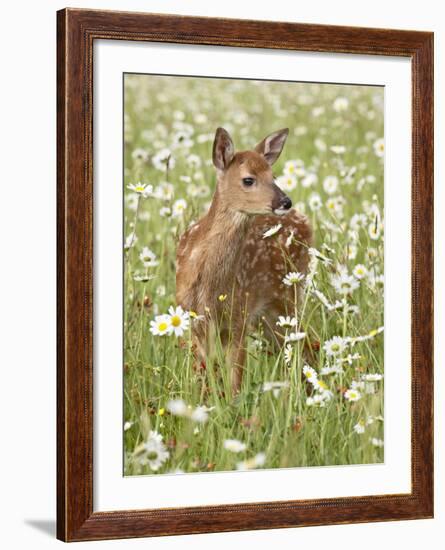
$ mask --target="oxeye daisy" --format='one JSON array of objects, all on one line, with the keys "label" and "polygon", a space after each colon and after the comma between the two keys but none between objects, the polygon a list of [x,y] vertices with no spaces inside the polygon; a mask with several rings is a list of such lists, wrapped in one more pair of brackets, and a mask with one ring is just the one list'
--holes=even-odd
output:
[{"label": "oxeye daisy", "polygon": [[332,276],[331,281],[332,285],[338,293],[342,295],[346,295],[351,293],[359,287],[360,285],[359,281],[352,276],[345,272],[344,272],[337,275]]},{"label": "oxeye daisy", "polygon": [[139,256],[140,260],[141,260],[145,267],[154,267],[158,265],[159,263],[156,259],[156,254],[151,250],[147,247],[144,247],[140,253]]},{"label": "oxeye daisy", "polygon": [[269,229],[263,233],[263,239],[268,238],[274,235],[279,232],[282,227],[282,224],[280,223],[274,226],[273,226]]},{"label": "oxeye daisy", "polygon": [[284,382],[278,381],[273,381],[271,382],[264,382],[263,386],[262,387],[263,392],[273,391],[272,392],[274,397],[278,397],[279,394],[282,389],[287,387],[289,386],[289,382],[285,381]]},{"label": "oxeye daisy", "polygon": [[352,272],[355,277],[360,280],[367,276],[368,272],[367,267],[362,264],[357,264],[354,268]]},{"label": "oxeye daisy", "polygon": [[173,203],[172,210],[172,216],[175,217],[182,217],[187,207],[187,202],[183,199],[178,199]]},{"label": "oxeye daisy", "polygon": [[304,339],[306,337],[306,333],[302,332],[291,332],[293,333],[289,333],[285,338],[285,342],[288,343],[292,343],[297,342]]},{"label": "oxeye daisy", "polygon": [[363,434],[365,431],[365,422],[362,420],[361,420],[356,424],[354,425],[353,429],[355,433],[359,434]]},{"label": "oxeye daisy", "polygon": [[169,453],[162,441],[162,435],[155,431],[150,431],[147,440],[136,448],[134,452],[134,457],[142,466],[148,465],[152,471],[157,471],[169,457]]},{"label": "oxeye daisy", "polygon": [[325,178],[323,182],[323,187],[326,193],[331,194],[335,193],[337,190],[339,184],[339,180],[336,176],[330,175]]},{"label": "oxeye daisy", "polygon": [[191,414],[190,418],[195,422],[200,423],[206,423],[208,419],[208,408],[204,406],[199,406],[195,408]]},{"label": "oxeye daisy", "polygon": [[159,185],[155,188],[154,195],[156,198],[168,201],[172,199],[174,194],[174,187],[171,183],[167,182],[164,182]]},{"label": "oxeye daisy", "polygon": [[369,237],[373,240],[377,240],[380,238],[381,230],[380,225],[379,223],[371,222],[373,223],[369,224],[368,231]]},{"label": "oxeye daisy", "polygon": [[238,440],[234,439],[226,439],[223,444],[224,448],[225,449],[229,451],[234,453],[238,453],[242,452],[246,450],[246,444],[245,444]]},{"label": "oxeye daisy", "polygon": [[307,365],[303,365],[303,373],[306,379],[313,384],[317,381],[318,378],[317,373],[313,368]]},{"label": "oxeye daisy", "polygon": [[378,373],[373,373],[375,374],[364,374],[362,377],[363,380],[370,382],[374,382],[379,381],[383,379],[383,375]]},{"label": "oxeye daisy", "polygon": [[290,160],[286,162],[284,167],[283,172],[286,175],[290,175],[294,176],[301,177],[305,175],[304,163],[301,159],[298,159],[294,160]]},{"label": "oxeye daisy", "polygon": [[275,325],[282,327],[283,328],[292,328],[297,326],[298,325],[298,321],[296,317],[284,316],[279,316],[278,320]]},{"label": "oxeye daisy", "polygon": [[133,184],[131,183],[127,185],[127,188],[132,191],[144,197],[146,197],[152,194],[153,192],[153,188],[151,185],[138,182],[137,184]]},{"label": "oxeye daisy", "polygon": [[133,150],[131,154],[132,158],[136,161],[145,162],[147,161],[149,157],[148,152],[141,148],[136,148],[138,149]]},{"label": "oxeye daisy", "polygon": [[297,185],[297,180],[295,176],[293,175],[284,175],[276,178],[275,181],[278,187],[284,191],[291,191],[295,189]]},{"label": "oxeye daisy", "polygon": [[289,272],[283,279],[283,283],[288,286],[292,286],[297,284],[301,282],[305,277],[306,276],[302,273],[298,272]]},{"label": "oxeye daisy", "polygon": [[150,322],[151,328],[150,326],[150,331],[153,335],[158,336],[162,336],[170,333],[171,329],[170,328],[170,316],[165,314],[157,315],[154,320]]},{"label": "oxeye daisy", "polygon": [[293,350],[292,346],[289,344],[288,343],[285,347],[284,354],[284,360],[287,365],[289,365],[290,364],[292,360]]},{"label": "oxeye daisy", "polygon": [[171,305],[168,311],[169,325],[169,333],[172,334],[174,333],[177,336],[182,336],[185,330],[189,329],[189,313],[184,311],[181,306],[173,307]]},{"label": "oxeye daisy", "polygon": [[384,156],[385,148],[384,138],[378,138],[373,144],[374,153],[379,157],[383,157]]},{"label": "oxeye daisy", "polygon": [[343,145],[333,145],[335,146],[331,146],[330,149],[333,153],[338,154],[342,154],[346,152],[346,147]]},{"label": "oxeye daisy", "polygon": [[348,106],[349,106],[349,102],[347,98],[339,96],[335,99],[333,103],[333,107],[336,112],[341,112],[347,110]]},{"label": "oxeye daisy", "polygon": [[333,338],[325,342],[323,348],[325,351],[327,356],[329,357],[341,355],[341,353],[345,350],[346,346],[346,340],[339,336],[334,336]]},{"label": "oxeye daisy", "polygon": [[319,210],[322,206],[322,201],[320,195],[317,193],[312,193],[308,199],[308,203],[310,210],[314,212]]},{"label": "oxeye daisy", "polygon": [[361,394],[358,390],[351,388],[344,392],[344,396],[346,400],[353,402],[357,401],[361,398]]},{"label": "oxeye daisy", "polygon": [[265,453],[257,453],[253,458],[237,463],[236,468],[240,471],[250,470],[256,468],[263,466],[265,463],[266,457]]},{"label": "oxeye daisy", "polygon": [[180,399],[174,399],[169,401],[168,400],[166,407],[168,411],[172,414],[176,416],[187,416],[188,414],[188,408],[184,400]]},{"label": "oxeye daisy", "polygon": [[305,188],[311,187],[311,186],[315,185],[318,181],[318,176],[314,173],[308,173],[301,181],[301,185]]}]

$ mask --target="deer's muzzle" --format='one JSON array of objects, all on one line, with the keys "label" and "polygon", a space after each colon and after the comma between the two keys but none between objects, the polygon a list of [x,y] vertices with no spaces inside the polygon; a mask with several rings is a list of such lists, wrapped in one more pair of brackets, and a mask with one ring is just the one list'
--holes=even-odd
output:
[{"label": "deer's muzzle", "polygon": [[274,197],[272,203],[272,209],[275,214],[281,215],[286,213],[292,206],[292,201],[279,187],[274,184],[275,192]]}]

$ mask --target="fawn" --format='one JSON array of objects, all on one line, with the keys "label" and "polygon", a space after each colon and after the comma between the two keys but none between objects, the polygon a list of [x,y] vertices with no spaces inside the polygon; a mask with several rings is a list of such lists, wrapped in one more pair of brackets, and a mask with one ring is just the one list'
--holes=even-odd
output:
[{"label": "fawn", "polygon": [[[217,128],[213,146],[213,162],[217,172],[217,185],[208,213],[184,232],[180,239],[177,251],[176,284],[176,303],[205,317],[203,322],[194,323],[193,340],[200,360],[205,362],[212,335],[210,328],[216,326],[224,346],[228,347],[227,356],[231,371],[232,392],[236,393],[240,390],[245,359],[244,339],[248,328],[261,320],[267,337],[272,342],[277,339],[276,324],[278,316],[293,313],[296,307],[294,290],[283,284],[283,277],[290,271],[307,272],[309,259],[308,250],[312,236],[312,230],[306,217],[293,209],[291,199],[275,184],[271,167],[280,155],[288,134],[288,129],[282,129],[267,136],[251,151],[236,152],[230,135],[222,128]],[[278,233],[270,238],[264,238],[264,233],[278,222],[282,225]]]}]

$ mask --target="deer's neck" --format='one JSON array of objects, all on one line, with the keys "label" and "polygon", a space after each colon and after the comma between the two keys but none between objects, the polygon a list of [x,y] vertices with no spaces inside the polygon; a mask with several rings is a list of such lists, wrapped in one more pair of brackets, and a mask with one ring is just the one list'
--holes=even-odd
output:
[{"label": "deer's neck", "polygon": [[248,228],[250,223],[247,215],[233,210],[224,206],[216,193],[208,213],[201,225],[201,242],[199,254],[200,260],[200,290],[201,298],[209,307],[220,294],[231,295],[236,275],[238,262]]}]

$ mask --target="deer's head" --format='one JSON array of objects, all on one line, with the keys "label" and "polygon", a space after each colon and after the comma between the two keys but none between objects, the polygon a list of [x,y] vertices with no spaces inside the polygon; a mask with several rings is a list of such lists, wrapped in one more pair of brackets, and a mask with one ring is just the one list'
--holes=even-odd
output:
[{"label": "deer's head", "polygon": [[255,149],[250,151],[235,152],[233,142],[227,131],[222,128],[217,128],[213,148],[213,161],[218,173],[218,196],[223,205],[230,209],[250,215],[271,213],[280,214],[286,213],[292,206],[291,200],[274,182],[274,178],[271,167],[278,158],[283,148],[289,129],[283,129],[269,135],[256,145]]}]

